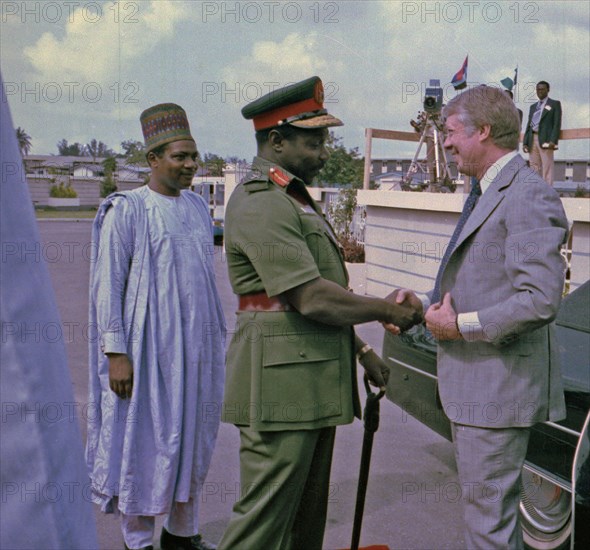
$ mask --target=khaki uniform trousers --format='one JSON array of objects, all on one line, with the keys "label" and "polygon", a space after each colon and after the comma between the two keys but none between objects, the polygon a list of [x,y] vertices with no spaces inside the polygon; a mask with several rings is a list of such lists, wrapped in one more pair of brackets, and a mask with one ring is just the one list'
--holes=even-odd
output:
[{"label": "khaki uniform trousers", "polygon": [[281,550],[321,550],[326,520],[329,491],[329,481],[335,433],[334,427],[309,430],[266,432],[255,431],[241,426],[240,468],[241,490],[240,500],[234,505],[232,517],[217,550],[253,550],[258,549]]}]

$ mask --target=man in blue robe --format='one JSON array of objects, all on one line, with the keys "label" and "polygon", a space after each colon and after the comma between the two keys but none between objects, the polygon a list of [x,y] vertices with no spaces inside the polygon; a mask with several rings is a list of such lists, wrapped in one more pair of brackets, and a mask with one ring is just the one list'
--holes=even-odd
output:
[{"label": "man in blue robe", "polygon": [[142,112],[141,119],[151,176],[148,185],[132,191],[112,194],[102,203],[93,225],[94,260],[90,277],[90,326],[97,328],[97,340],[90,343],[90,402],[97,412],[89,417],[87,455],[95,500],[104,512],[119,512],[126,549],[151,549],[156,514],[168,514],[160,540],[162,550],[204,549],[213,548],[198,535],[198,496],[208,470],[220,421],[207,404],[221,402],[223,389],[225,324],[214,278],[212,225],[207,206],[200,196],[188,190],[196,169],[197,149],[183,108],[173,104],[160,104]]}]

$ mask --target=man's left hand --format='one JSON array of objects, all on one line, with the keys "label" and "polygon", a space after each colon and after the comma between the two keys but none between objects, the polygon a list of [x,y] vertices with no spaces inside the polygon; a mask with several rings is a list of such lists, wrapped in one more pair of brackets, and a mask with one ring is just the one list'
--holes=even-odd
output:
[{"label": "man's left hand", "polygon": [[389,376],[389,369],[383,360],[372,350],[363,355],[360,361],[359,361],[364,368],[371,384],[378,387],[382,390],[384,390]]},{"label": "man's left hand", "polygon": [[454,340],[460,339],[461,335],[457,326],[457,314],[453,308],[450,293],[446,293],[443,299],[442,303],[436,303],[431,305],[425,315],[426,326],[439,341]]}]

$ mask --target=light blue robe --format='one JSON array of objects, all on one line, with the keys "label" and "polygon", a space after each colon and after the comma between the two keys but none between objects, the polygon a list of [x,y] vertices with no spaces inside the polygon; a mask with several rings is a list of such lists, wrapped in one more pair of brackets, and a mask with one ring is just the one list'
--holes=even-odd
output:
[{"label": "light blue robe", "polygon": [[[145,186],[134,191],[112,194],[100,207],[93,226],[93,264],[90,277],[90,327],[96,327],[96,338],[90,344],[90,409],[86,453],[95,499],[105,512],[114,512],[116,507],[128,515],[154,515],[168,513],[174,502],[185,502],[197,496],[207,473],[218,431],[224,374],[225,321],[215,283],[211,221],[205,202],[195,193],[183,190],[178,200],[180,212],[166,213],[167,200]],[[109,388],[108,360],[102,351],[128,353],[133,365],[133,393],[130,399],[122,400]]]}]

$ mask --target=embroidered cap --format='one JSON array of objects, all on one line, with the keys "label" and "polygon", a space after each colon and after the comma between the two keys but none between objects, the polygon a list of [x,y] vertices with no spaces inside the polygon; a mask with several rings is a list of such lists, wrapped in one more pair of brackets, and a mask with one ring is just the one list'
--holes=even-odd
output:
[{"label": "embroidered cap", "polygon": [[253,120],[255,130],[257,131],[288,124],[296,127],[310,129],[331,127],[343,125],[342,121],[328,113],[323,105],[324,99],[324,89],[320,77],[315,76],[302,81],[273,91],[246,105],[241,111],[244,118]]},{"label": "embroidered cap", "polygon": [[160,146],[177,141],[188,140],[195,141],[191,134],[189,125],[186,113],[183,108],[178,105],[171,103],[162,103],[144,110],[140,116],[140,120],[147,153]]}]

